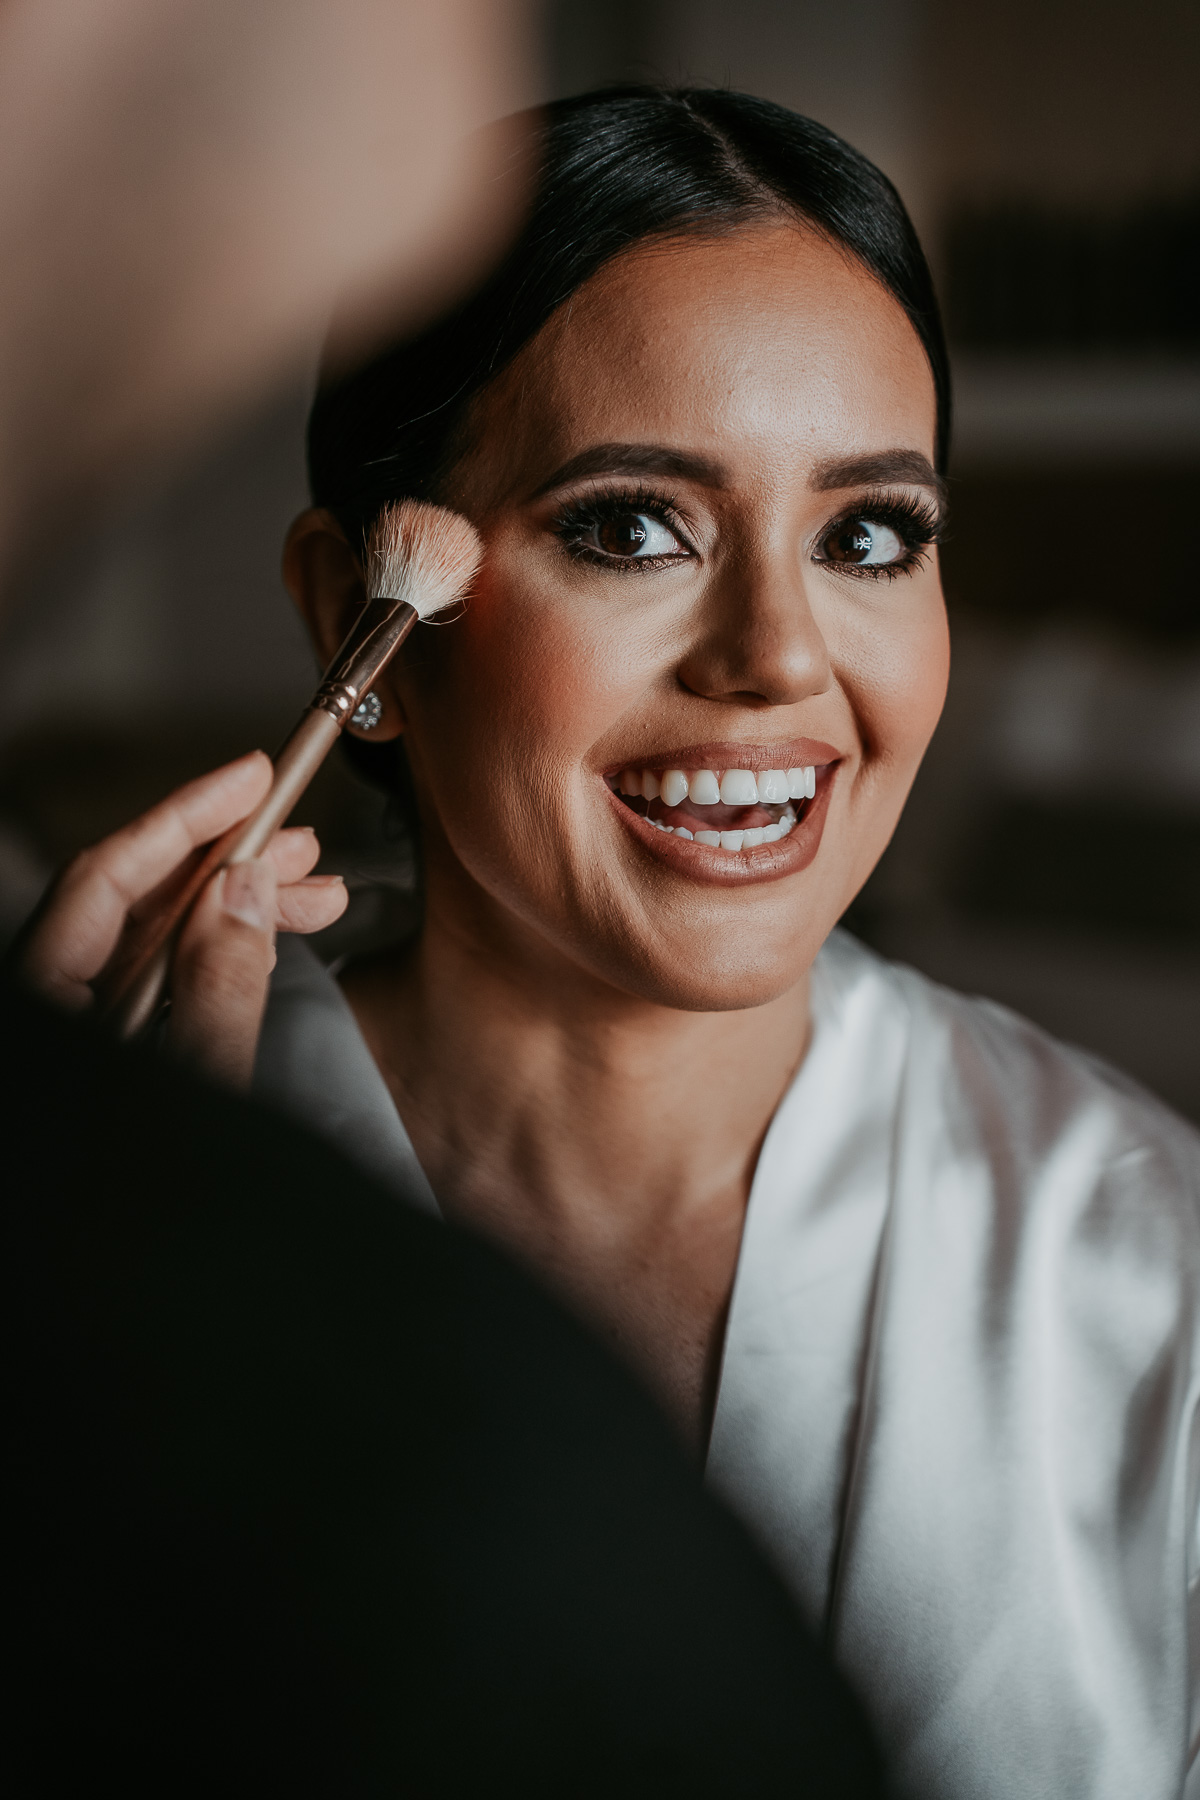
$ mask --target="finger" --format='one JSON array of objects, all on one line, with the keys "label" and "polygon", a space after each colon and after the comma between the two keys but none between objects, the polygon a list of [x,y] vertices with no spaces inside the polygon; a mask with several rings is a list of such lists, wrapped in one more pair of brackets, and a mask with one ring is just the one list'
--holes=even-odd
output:
[{"label": "finger", "polygon": [[250,813],[269,789],[273,766],[263,752],[255,751],[178,789],[153,808],[75,859],[97,870],[129,907],[167,878],[193,850],[207,844]]},{"label": "finger", "polygon": [[183,931],[172,965],[167,1043],[172,1050],[204,1075],[239,1089],[249,1087],[274,956],[274,921],[277,904],[277,882],[269,860],[261,858],[221,870],[202,893]]},{"label": "finger", "polygon": [[272,863],[281,884],[296,882],[309,875],[320,857],[320,845],[315,833],[309,826],[278,831],[264,853]]},{"label": "finger", "polygon": [[296,933],[309,933],[320,930],[331,924],[344,912],[348,902],[348,894],[341,876],[332,875],[315,877],[278,889],[276,920],[278,929]]},{"label": "finger", "polygon": [[254,809],[271,784],[271,762],[262,752],[254,752],[181,788],[139,819],[77,856],[52,887],[30,927],[19,961],[24,975],[51,997],[73,1007],[91,1003],[89,984],[111,956],[132,905],[160,884],[193,850],[215,838]]}]

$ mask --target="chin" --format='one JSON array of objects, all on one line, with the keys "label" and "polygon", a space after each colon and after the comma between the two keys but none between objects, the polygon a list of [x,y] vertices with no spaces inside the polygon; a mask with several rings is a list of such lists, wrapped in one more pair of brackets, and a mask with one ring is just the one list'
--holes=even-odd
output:
[{"label": "chin", "polygon": [[635,962],[626,953],[608,958],[601,972],[610,985],[649,1003],[676,1010],[703,1013],[746,1010],[770,1004],[797,986],[806,977],[819,944],[813,947],[812,955],[797,955],[795,949],[785,958],[777,957],[713,955],[711,940],[666,958],[660,952]]}]

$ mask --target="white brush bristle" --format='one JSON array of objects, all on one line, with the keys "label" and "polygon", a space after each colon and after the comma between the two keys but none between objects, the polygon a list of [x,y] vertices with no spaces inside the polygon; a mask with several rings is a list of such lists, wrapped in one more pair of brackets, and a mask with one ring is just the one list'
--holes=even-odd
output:
[{"label": "white brush bristle", "polygon": [[369,599],[384,597],[410,602],[423,621],[450,607],[462,596],[482,561],[483,545],[469,521],[447,509],[407,498],[386,507],[371,529],[367,543],[366,574]]}]

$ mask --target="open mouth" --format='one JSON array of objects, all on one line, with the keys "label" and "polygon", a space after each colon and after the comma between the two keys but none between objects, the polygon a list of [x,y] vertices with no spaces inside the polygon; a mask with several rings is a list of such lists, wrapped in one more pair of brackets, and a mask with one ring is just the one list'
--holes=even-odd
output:
[{"label": "open mouth", "polygon": [[628,767],[605,778],[610,789],[627,806],[659,831],[739,857],[780,842],[792,832],[817,794],[818,765],[781,769],[657,769]]}]

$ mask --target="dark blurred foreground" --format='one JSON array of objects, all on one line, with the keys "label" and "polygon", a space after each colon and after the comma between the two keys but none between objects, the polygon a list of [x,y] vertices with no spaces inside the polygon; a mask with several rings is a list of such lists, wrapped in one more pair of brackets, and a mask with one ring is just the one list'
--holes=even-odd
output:
[{"label": "dark blurred foreground", "polygon": [[384,1796],[730,1800],[743,1794],[865,1800],[879,1792],[874,1751],[855,1704],[796,1620],[782,1590],[741,1529],[707,1495],[652,1406],[581,1330],[495,1254],[374,1189],[322,1145],[238,1102],[184,1083],[159,1060],[113,1050],[88,1030],[0,989],[4,1094],[24,1133],[9,1144],[4,1239],[10,1563],[5,1612],[12,1650],[7,1790],[27,1800],[88,1794]]}]

